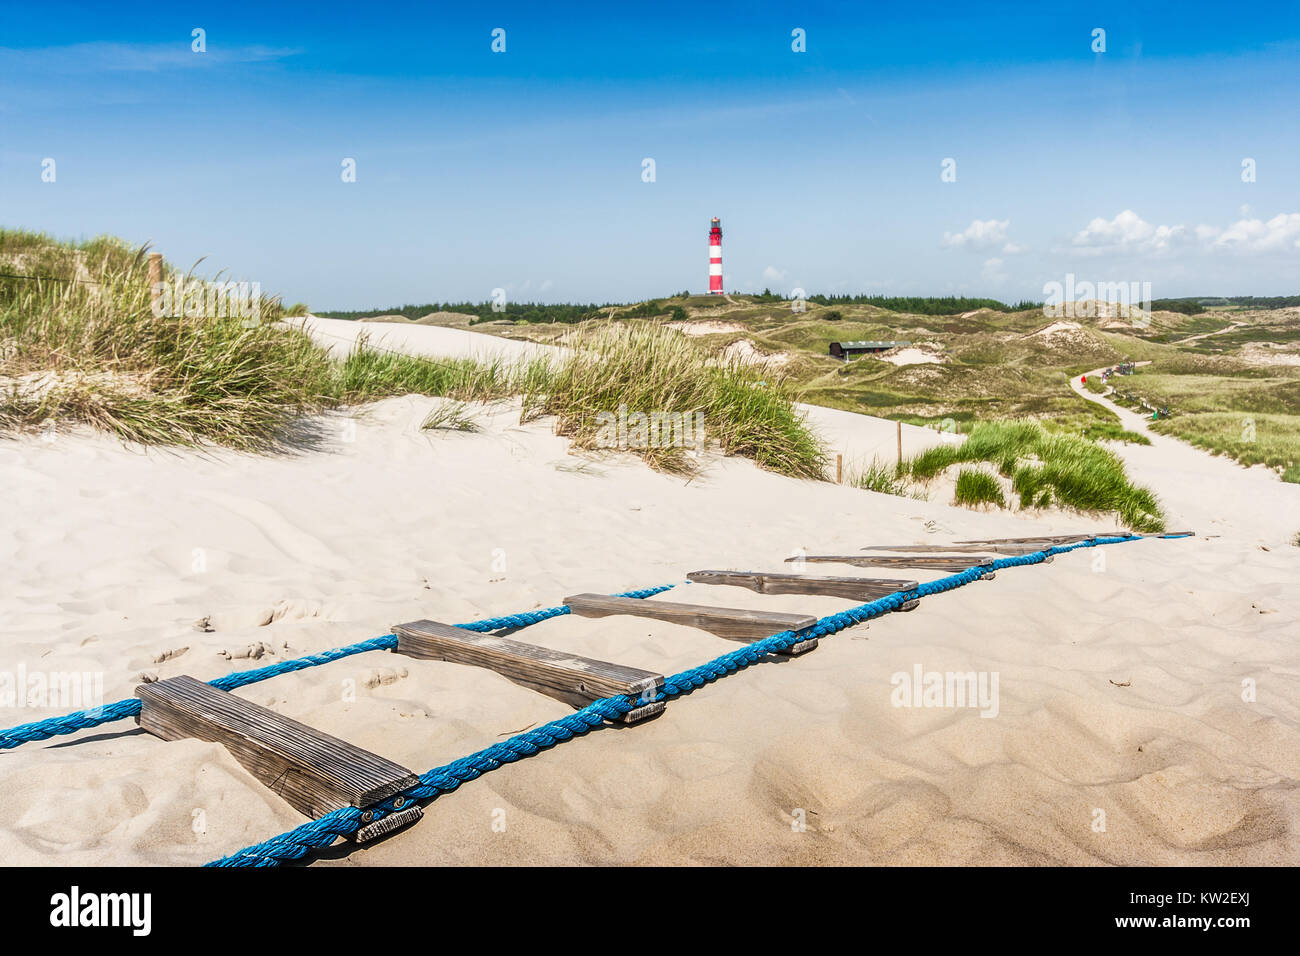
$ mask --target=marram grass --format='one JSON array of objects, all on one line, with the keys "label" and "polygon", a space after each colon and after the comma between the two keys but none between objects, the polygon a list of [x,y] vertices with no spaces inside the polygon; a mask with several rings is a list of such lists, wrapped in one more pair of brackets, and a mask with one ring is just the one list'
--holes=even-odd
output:
[{"label": "marram grass", "polygon": [[238,317],[156,317],[150,310],[146,249],[135,250],[113,239],[99,239],[77,246],[60,244],[39,235],[0,231],[0,260],[10,269],[41,279],[0,278],[0,428],[40,427],[61,420],[86,422],[128,440],[151,444],[194,445],[209,442],[247,450],[267,449],[279,444],[301,415],[321,409],[332,400],[330,363],[304,334],[269,321],[279,317],[278,301],[264,298],[259,304],[263,321],[250,325]]},{"label": "marram grass", "polygon": [[1003,508],[1006,504],[1002,489],[996,478],[986,472],[977,469],[961,468],[958,474],[955,486],[954,504],[972,507],[988,504]]},{"label": "marram grass", "polygon": [[903,463],[903,470],[915,480],[928,481],[948,467],[959,463],[990,462],[1005,476],[1011,478],[1022,508],[1043,507],[1053,504],[1084,512],[1115,513],[1123,524],[1136,531],[1153,532],[1164,530],[1164,517],[1154,493],[1130,482],[1121,459],[1102,446],[1076,435],[1050,432],[1034,421],[1020,422],[990,422],[977,424],[962,445],[938,445]]},{"label": "marram grass", "polygon": [[[607,445],[609,415],[623,409],[635,413],[689,416],[703,422],[704,442],[716,443],[725,454],[749,457],[765,469],[796,477],[821,479],[826,466],[826,452],[795,407],[786,384],[766,370],[715,359],[678,332],[652,323],[632,324],[596,324],[566,338],[567,356],[553,364],[529,363],[523,384],[524,419],[553,414],[558,420],[558,433],[570,437],[579,447],[597,449]],[[664,443],[635,451],[655,466],[673,472],[695,471],[693,448]]]}]

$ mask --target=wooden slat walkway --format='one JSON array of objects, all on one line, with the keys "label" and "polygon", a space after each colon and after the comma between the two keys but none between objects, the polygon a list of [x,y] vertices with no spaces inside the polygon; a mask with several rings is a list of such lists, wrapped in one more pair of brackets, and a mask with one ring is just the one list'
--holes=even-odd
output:
[{"label": "wooden slat walkway", "polygon": [[188,676],[184,675],[138,686],[134,694],[143,701],[137,721],[143,729],[166,740],[191,738],[220,743],[252,774],[305,815],[313,818],[346,806],[364,808],[380,803],[419,782],[411,770],[318,730]]},{"label": "wooden slat walkway", "polygon": [[[702,570],[688,573],[687,578],[694,583],[743,587],[759,593],[772,594],[800,594],[832,596],[863,602],[901,591],[909,591],[917,588],[917,582],[904,579],[870,578],[745,571]],[[912,610],[920,602],[912,601],[903,605],[901,610]]]},{"label": "wooden slat walkway", "polygon": [[954,554],[988,552],[1005,555],[1022,555],[1042,550],[1046,545],[1007,543],[980,544],[976,543],[955,543],[951,544],[894,545],[876,544],[865,546],[861,550],[878,550],[905,553],[947,553]]},{"label": "wooden slat walkway", "polygon": [[1042,544],[1046,545],[1075,543],[1101,536],[1116,535],[1126,535],[1122,532],[1105,532],[1097,534],[1072,534],[1022,537],[1014,538],[974,539],[958,540],[955,544],[986,545],[1029,545]]},{"label": "wooden slat walkway", "polygon": [[[840,563],[864,567],[894,567],[931,570],[958,571],[972,567],[992,564],[993,558],[976,555],[969,557],[957,556],[845,555],[810,555],[796,558],[787,558],[787,562],[799,560],[816,563]],[[985,578],[993,578],[995,573],[991,571],[985,574]]]},{"label": "wooden slat walkway", "polygon": [[[726,608],[643,599],[624,598],[592,593],[584,593],[565,597],[564,602],[574,614],[589,617],[601,617],[611,615],[628,615],[651,618],[702,629],[728,640],[751,643],[784,631],[798,631],[812,626],[817,620],[816,616],[733,608]],[[786,653],[798,655],[817,647],[816,637],[793,645]]]},{"label": "wooden slat walkway", "polygon": [[662,712],[665,703],[652,699],[664,685],[664,676],[649,671],[588,658],[489,634],[482,634],[426,619],[393,626],[398,639],[397,652],[416,658],[447,661],[490,669],[516,683],[580,708],[597,700],[622,694],[642,704],[622,718],[623,723],[634,723]]}]

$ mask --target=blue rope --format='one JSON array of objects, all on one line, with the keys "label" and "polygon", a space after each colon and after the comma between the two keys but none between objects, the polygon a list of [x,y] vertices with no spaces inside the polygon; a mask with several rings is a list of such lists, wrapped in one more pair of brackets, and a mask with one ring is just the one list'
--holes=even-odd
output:
[{"label": "blue rope", "polygon": [[[109,704],[0,731],[0,750],[11,749],[26,743],[72,733],[111,722],[137,716],[141,713],[142,701],[133,697]],[[375,650],[394,650],[397,645],[396,635],[388,634],[344,647],[281,662],[261,668],[234,673],[209,681],[209,685],[228,691],[284,674],[324,664],[350,656]],[[487,632],[506,628],[519,629],[570,612],[568,606],[560,606],[477,621],[456,626],[478,632]],[[626,592],[616,595],[621,597],[646,598],[670,589],[674,584]]]},{"label": "blue rope", "polygon": [[[993,571],[1042,563],[1046,558],[1086,547],[1140,540],[1133,536],[1099,537],[1028,554],[1001,558],[922,585],[910,591],[894,593],[823,618],[807,629],[779,633],[667,678],[657,701],[684,694],[746,667],[809,638],[826,636],[900,608],[907,601],[946,592],[976,581]],[[571,714],[420,775],[420,783],[401,794],[402,802],[432,800],[503,765],[534,755],[620,717],[648,701],[620,696],[599,700]],[[361,827],[363,809],[348,807],[331,812],[280,835],[208,864],[212,867],[269,867],[304,857],[313,850],[329,846],[338,837],[351,835]],[[370,809],[376,821],[396,809],[393,799]]]}]

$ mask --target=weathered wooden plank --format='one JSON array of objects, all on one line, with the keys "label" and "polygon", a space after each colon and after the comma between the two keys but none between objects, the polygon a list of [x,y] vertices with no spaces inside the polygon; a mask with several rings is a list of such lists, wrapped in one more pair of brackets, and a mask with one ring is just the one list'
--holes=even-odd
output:
[{"label": "weathered wooden plank", "polygon": [[138,686],[134,694],[144,702],[137,721],[143,729],[166,740],[193,738],[220,743],[251,773],[306,816],[314,818],[346,806],[365,807],[377,804],[418,783],[418,778],[406,768],[304,724],[185,675]]},{"label": "weathered wooden plank", "polygon": [[964,545],[1002,545],[1066,544],[1089,540],[1099,536],[1132,536],[1124,532],[1110,532],[1112,533],[1090,534],[1085,533],[1073,534],[1036,536],[1012,538],[982,539],[965,539],[954,543]]},{"label": "weathered wooden plank", "polygon": [[[643,599],[626,598],[590,593],[584,593],[565,598],[564,602],[574,614],[589,617],[601,617],[611,615],[629,615],[651,618],[703,629],[725,639],[749,643],[786,631],[798,631],[812,626],[817,620],[816,616],[734,608],[726,608]],[[786,653],[797,654],[813,649],[818,644],[815,637],[792,646]]]},{"label": "weathered wooden plank", "polygon": [[394,626],[393,630],[398,638],[397,652],[416,658],[440,660],[487,668],[501,674],[511,681],[578,707],[583,707],[596,700],[622,695],[640,702],[640,706],[622,718],[624,723],[633,723],[662,712],[665,702],[653,700],[664,684],[663,676],[653,672],[584,657],[488,634],[483,634],[429,620],[421,620]]},{"label": "weathered wooden plank", "polygon": [[865,567],[896,567],[932,570],[949,570],[958,571],[977,566],[990,565],[994,559],[990,557],[978,555],[969,556],[887,555],[810,555],[797,558],[788,558],[787,561],[800,560],[817,563],[840,563]]},{"label": "weathered wooden plank", "polygon": [[917,588],[917,581],[883,578],[865,578],[841,576],[823,576],[783,573],[704,570],[690,572],[686,577],[694,583],[743,587],[759,593],[772,594],[801,594],[824,595],[862,601],[870,600],[900,591],[908,591]]},{"label": "weathered wooden plank", "polygon": [[866,546],[861,550],[879,550],[903,553],[949,553],[953,554],[987,552],[1008,555],[1019,555],[1033,553],[1046,547],[1047,543],[1039,544],[1030,543],[1016,544],[996,543],[990,544],[956,543],[950,544],[899,545],[889,545],[875,544]]}]

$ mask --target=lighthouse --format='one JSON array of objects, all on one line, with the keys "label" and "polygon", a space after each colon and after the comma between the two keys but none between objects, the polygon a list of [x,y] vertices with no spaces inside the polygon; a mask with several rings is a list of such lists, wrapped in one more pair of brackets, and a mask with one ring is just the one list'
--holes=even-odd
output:
[{"label": "lighthouse", "polygon": [[722,276],[721,243],[722,235],[719,218],[713,217],[709,237],[709,294],[723,295]]}]

